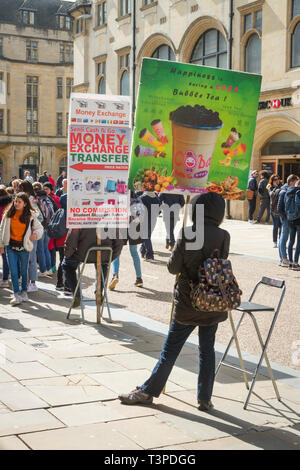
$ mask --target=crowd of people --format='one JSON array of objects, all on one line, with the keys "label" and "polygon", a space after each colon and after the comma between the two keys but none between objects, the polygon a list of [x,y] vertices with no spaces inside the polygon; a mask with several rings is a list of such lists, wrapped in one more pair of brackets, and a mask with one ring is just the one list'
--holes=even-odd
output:
[{"label": "crowd of people", "polygon": [[[273,229],[272,233],[273,239],[273,247],[278,248],[279,258],[279,266],[288,268],[296,271],[300,270],[299,260],[300,248],[300,178],[296,175],[292,174],[288,176],[286,184],[283,184],[279,175],[275,174],[270,175],[267,171],[263,170],[260,172],[253,170],[249,179],[247,188],[248,210],[248,222],[252,224],[261,222],[266,211],[265,222],[268,223],[271,215],[273,224]],[[256,220],[253,216],[256,209],[257,200],[257,196],[260,197],[258,213]],[[260,175],[259,183],[257,180]]]},{"label": "crowd of people", "polygon": [[[76,271],[80,262],[82,262],[88,249],[97,245],[96,229],[75,229],[68,231],[66,225],[67,193],[68,182],[64,170],[55,183],[46,170],[35,182],[29,171],[25,171],[23,180],[13,177],[8,187],[0,185],[0,246],[3,262],[1,288],[10,288],[10,277],[13,290],[11,304],[16,305],[28,300],[28,293],[37,291],[37,278],[50,277],[55,280],[55,289],[67,295],[74,295],[77,283]],[[112,249],[112,278],[108,286],[110,290],[114,290],[119,280],[120,255],[123,246],[128,241],[136,277],[135,286],[143,288],[143,284],[140,255],[146,262],[154,260],[154,255],[151,238],[158,216],[162,212],[166,230],[166,248],[172,251],[175,244],[174,229],[179,217],[180,210],[184,205],[184,197],[179,195],[168,195],[145,191],[144,193],[131,193],[131,204],[138,206],[139,221],[144,213],[145,228],[136,240],[132,238],[111,240],[106,236],[101,236],[103,246],[109,245]],[[106,278],[108,264],[108,254],[102,253],[102,272]],[[80,304],[80,292],[78,291],[73,303],[74,308]],[[87,262],[96,264],[96,254],[91,253]]]},{"label": "crowd of people", "polygon": [[[0,185],[0,247],[2,258],[2,280],[0,284],[0,288],[9,288],[11,279],[13,294],[10,304],[17,305],[24,301],[28,301],[28,293],[38,291],[36,283],[39,277],[56,277],[56,290],[63,290],[67,294],[71,295],[71,291],[63,274],[62,263],[64,256],[64,245],[67,233],[65,217],[67,190],[67,183],[66,172],[62,172],[56,183],[46,172],[35,182],[29,171],[25,171],[23,180],[13,177],[8,186]],[[59,238],[51,238],[48,233],[54,214],[60,211],[65,229],[65,235]],[[56,252],[59,253],[59,266],[56,268]]]}]

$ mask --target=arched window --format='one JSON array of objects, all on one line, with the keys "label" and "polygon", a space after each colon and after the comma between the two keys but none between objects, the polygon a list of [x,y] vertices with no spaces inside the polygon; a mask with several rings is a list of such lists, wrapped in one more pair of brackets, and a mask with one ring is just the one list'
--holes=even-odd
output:
[{"label": "arched window", "polygon": [[261,73],[261,40],[257,34],[252,34],[249,38],[246,45],[245,50],[245,71],[252,73]]},{"label": "arched window", "polygon": [[291,36],[291,66],[292,68],[299,67],[300,65],[300,21],[296,26]]},{"label": "arched window", "polygon": [[106,82],[105,77],[103,77],[99,80],[98,85],[98,94],[106,94]]},{"label": "arched window", "polygon": [[285,132],[281,132],[272,137],[261,149],[261,156],[287,155],[300,155],[300,137],[294,133],[286,131]]},{"label": "arched window", "polygon": [[227,48],[226,41],[224,37],[218,30],[214,29],[210,29],[205,32],[198,40],[193,50],[190,61],[192,63],[222,68],[227,68]]},{"label": "arched window", "polygon": [[23,167],[25,165],[33,165],[38,166],[38,156],[36,155],[31,155],[26,158],[25,159],[23,163]]},{"label": "arched window", "polygon": [[120,81],[120,94],[129,96],[130,92],[129,91],[129,72],[126,70],[123,71]]},{"label": "arched window", "polygon": [[162,45],[156,48],[157,49],[153,52],[152,57],[155,58],[172,61],[176,61],[175,56],[173,51],[172,48],[165,44]]}]

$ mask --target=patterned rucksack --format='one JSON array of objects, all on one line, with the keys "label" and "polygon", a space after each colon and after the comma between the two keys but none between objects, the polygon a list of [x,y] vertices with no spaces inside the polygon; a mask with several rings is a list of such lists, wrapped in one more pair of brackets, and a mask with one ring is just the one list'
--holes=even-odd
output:
[{"label": "patterned rucksack", "polygon": [[[240,305],[242,292],[239,288],[238,284],[232,270],[231,261],[216,257],[212,257],[205,260],[199,271],[199,282],[194,284],[191,280],[190,282],[190,295],[193,308],[199,311],[208,312],[225,312],[236,308]],[[219,250],[216,250],[213,254],[217,251],[219,255]]]}]

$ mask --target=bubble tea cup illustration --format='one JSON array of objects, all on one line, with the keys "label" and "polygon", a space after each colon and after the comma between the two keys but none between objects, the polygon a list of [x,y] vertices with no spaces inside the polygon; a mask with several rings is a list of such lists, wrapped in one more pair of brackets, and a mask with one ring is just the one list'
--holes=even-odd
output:
[{"label": "bubble tea cup illustration", "polygon": [[203,106],[195,105],[194,107],[190,106],[182,106],[178,108],[170,113],[170,118],[172,125],[173,148],[172,153],[172,171],[177,181],[177,186],[189,188],[197,188],[204,189],[207,181],[211,162],[217,140],[223,124],[219,117],[219,113],[207,109]]}]

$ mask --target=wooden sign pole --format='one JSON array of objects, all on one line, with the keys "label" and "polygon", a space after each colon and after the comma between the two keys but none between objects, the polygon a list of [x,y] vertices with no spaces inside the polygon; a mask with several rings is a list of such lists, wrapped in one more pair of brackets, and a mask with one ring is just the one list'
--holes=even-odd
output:
[{"label": "wooden sign pole", "polygon": [[[101,298],[101,252],[101,250],[97,251],[97,283],[96,296],[97,316],[97,324],[101,324],[101,307],[102,305]],[[101,230],[97,228],[96,230],[97,232],[97,246],[101,246]]]}]

